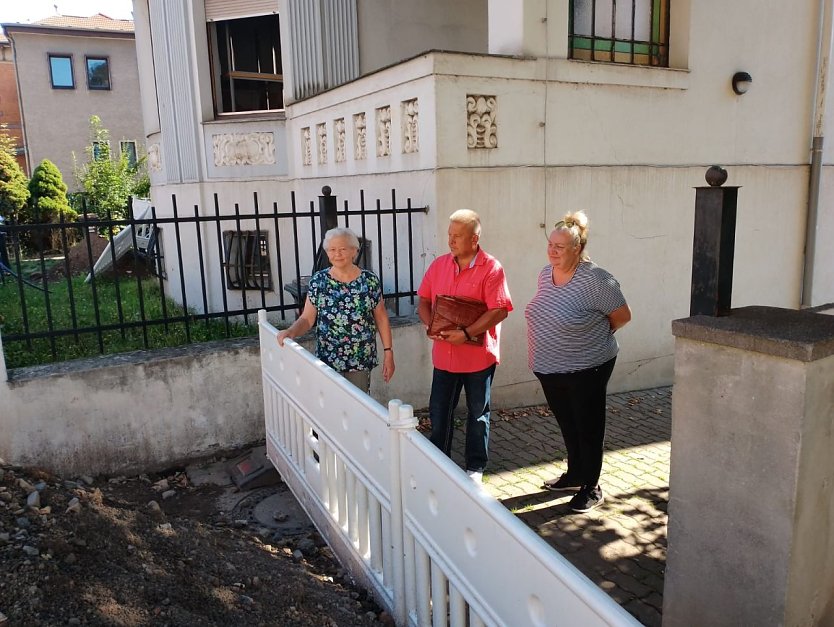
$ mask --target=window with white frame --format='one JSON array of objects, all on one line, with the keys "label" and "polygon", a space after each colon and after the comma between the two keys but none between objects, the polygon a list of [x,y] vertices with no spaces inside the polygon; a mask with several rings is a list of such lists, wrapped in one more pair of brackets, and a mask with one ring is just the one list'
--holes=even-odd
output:
[{"label": "window with white frame", "polygon": [[123,141],[120,142],[120,152],[126,157],[129,169],[135,170],[137,166],[137,151],[136,142],[132,140]]},{"label": "window with white frame", "polygon": [[574,59],[641,65],[669,67],[669,0],[571,0],[569,19],[569,55]]},{"label": "window with white frame", "polygon": [[283,76],[280,41],[279,18],[277,14],[213,21],[208,24],[215,109],[218,114],[226,113],[279,110],[283,110]]}]

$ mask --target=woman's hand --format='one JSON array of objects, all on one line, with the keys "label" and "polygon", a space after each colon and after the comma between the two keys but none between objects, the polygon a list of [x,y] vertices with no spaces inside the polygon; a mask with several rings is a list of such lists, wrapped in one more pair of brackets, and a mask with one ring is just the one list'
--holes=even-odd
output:
[{"label": "woman's hand", "polygon": [[277,342],[280,347],[284,347],[284,340],[290,337],[288,328],[284,330],[280,331],[277,336]]},{"label": "woman's hand", "polygon": [[387,383],[390,381],[394,374],[395,370],[395,364],[392,350],[384,351],[383,366],[382,370],[383,380]]}]

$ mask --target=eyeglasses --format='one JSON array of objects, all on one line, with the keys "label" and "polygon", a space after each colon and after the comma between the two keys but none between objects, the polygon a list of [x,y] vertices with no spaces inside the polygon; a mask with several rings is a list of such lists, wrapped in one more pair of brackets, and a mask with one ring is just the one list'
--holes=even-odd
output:
[{"label": "eyeglasses", "polygon": [[570,229],[577,225],[573,220],[559,220],[554,226],[555,229],[564,228]]},{"label": "eyeglasses", "polygon": [[352,253],[358,250],[358,249],[350,247],[341,247],[337,248],[327,248],[325,252],[329,255],[340,254],[345,254]]}]

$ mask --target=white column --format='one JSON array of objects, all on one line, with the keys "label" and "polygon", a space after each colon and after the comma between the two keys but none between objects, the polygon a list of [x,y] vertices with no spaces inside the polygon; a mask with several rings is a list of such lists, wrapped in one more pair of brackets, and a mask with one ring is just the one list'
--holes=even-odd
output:
[{"label": "white column", "polygon": [[567,58],[567,45],[569,0],[517,0],[510,2],[503,0],[489,0],[488,9],[489,53],[533,57],[546,57]]}]

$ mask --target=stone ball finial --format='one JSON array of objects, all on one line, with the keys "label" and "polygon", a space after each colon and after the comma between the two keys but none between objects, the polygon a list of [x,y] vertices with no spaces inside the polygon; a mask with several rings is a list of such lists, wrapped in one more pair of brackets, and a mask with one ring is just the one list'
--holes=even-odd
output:
[{"label": "stone ball finial", "polygon": [[322,187],[322,194],[325,196],[330,196],[332,192],[331,187],[326,185]]},{"label": "stone ball finial", "polygon": [[719,165],[713,165],[706,171],[705,178],[706,182],[711,186],[718,187],[725,183],[728,177],[727,171]]}]

